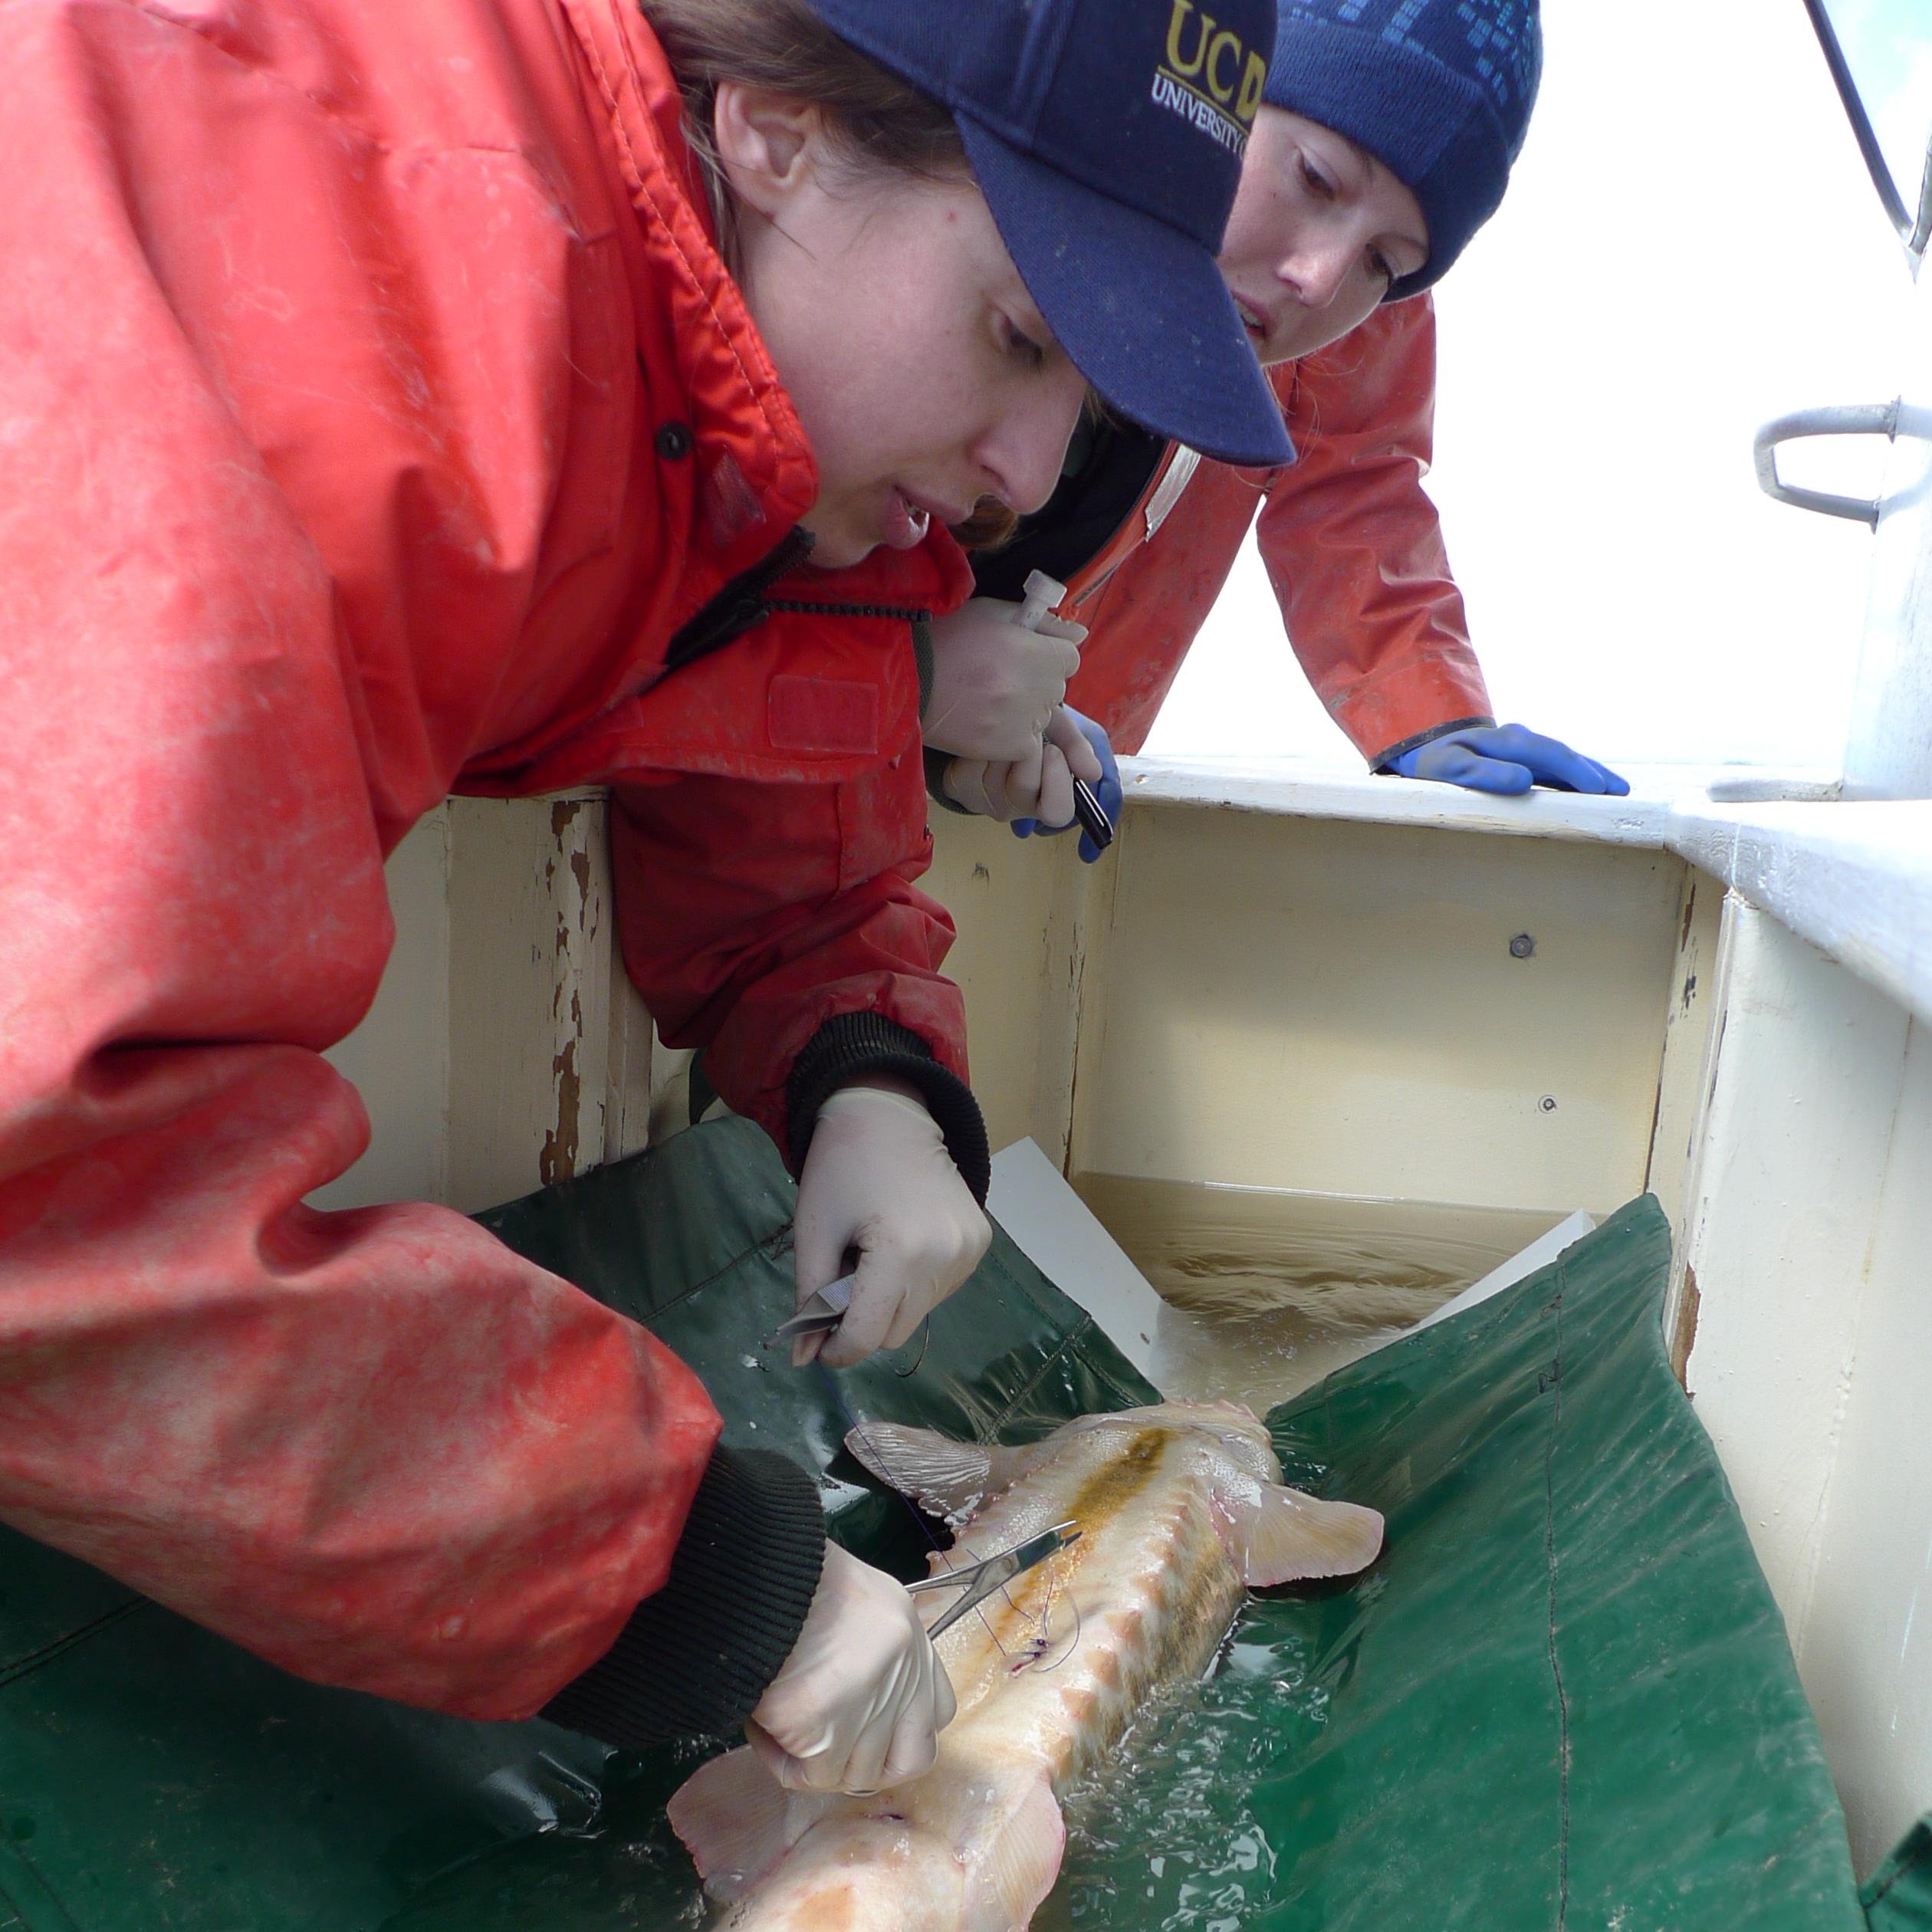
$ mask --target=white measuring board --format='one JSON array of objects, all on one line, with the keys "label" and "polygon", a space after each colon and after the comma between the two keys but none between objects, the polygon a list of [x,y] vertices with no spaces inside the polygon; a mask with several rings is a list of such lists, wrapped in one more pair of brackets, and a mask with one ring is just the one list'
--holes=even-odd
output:
[{"label": "white measuring board", "polygon": [[1566,1250],[1593,1230],[1597,1223],[1590,1214],[1578,1210],[1533,1242],[1414,1324],[1406,1333],[1428,1328],[1498,1294],[1556,1259]]},{"label": "white measuring board", "polygon": [[1173,1318],[1148,1281],[1036,1143],[1025,1138],[994,1155],[987,1208],[994,1220],[1050,1280],[1088,1313],[1135,1368],[1151,1379],[1161,1317]]}]

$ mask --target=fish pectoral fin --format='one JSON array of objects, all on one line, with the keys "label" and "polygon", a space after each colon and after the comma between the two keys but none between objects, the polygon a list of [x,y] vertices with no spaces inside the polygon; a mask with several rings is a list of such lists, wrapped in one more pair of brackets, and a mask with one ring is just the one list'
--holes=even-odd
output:
[{"label": "fish pectoral fin", "polygon": [[978,1508],[987,1495],[1011,1484],[1032,1457],[1030,1450],[1010,1450],[955,1441],[930,1431],[892,1424],[868,1423],[847,1433],[846,1447],[868,1470],[888,1485],[912,1497],[928,1511],[955,1523]]},{"label": "fish pectoral fin", "polygon": [[736,1901],[759,1883],[837,1800],[823,1795],[793,1792],[780,1785],[749,1748],[740,1748],[711,1760],[700,1768],[671,1798],[666,1814],[712,1897],[726,1903]]},{"label": "fish pectoral fin", "polygon": [[1018,1804],[1001,1822],[983,1862],[968,1872],[963,1932],[1024,1932],[1056,1882],[1064,1854],[1066,1833],[1062,1812],[1047,1779],[1043,1776],[1033,1781]]},{"label": "fish pectoral fin", "polygon": [[1249,1587],[1263,1587],[1300,1579],[1349,1576],[1365,1569],[1376,1559],[1383,1543],[1385,1524],[1378,1511],[1345,1502],[1322,1500],[1280,1484],[1264,1485],[1247,1539],[1243,1576]]}]

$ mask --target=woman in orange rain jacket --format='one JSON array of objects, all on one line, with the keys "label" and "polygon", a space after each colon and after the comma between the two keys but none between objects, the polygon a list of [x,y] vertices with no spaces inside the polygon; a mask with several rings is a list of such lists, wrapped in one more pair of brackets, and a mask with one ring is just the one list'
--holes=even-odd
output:
[{"label": "woman in orange rain jacket", "polygon": [[[1066,696],[1079,727],[1111,770],[1114,751],[1137,751],[1253,524],[1294,650],[1324,705],[1375,770],[1507,793],[1543,784],[1593,793],[1627,790],[1617,775],[1552,739],[1495,721],[1422,476],[1430,458],[1435,374],[1434,314],[1426,294],[1498,204],[1526,127],[1540,64],[1539,28],[1530,0],[1286,0],[1267,87],[1221,258],[1299,454],[1287,468],[1230,468],[1105,417],[1083,426],[1055,498],[1004,546],[975,555],[976,600],[935,629],[934,695],[927,721],[932,768],[935,796],[1028,821],[1034,797],[1004,764],[1038,731],[1073,644],[1081,653]],[[1007,620],[1033,569],[1068,585],[1056,639],[1031,645]],[[1102,794],[1117,810],[1117,779]]]},{"label": "woman in orange rain jacket", "polygon": [[[902,1590],[826,1546],[813,1482],[779,1459],[724,1454],[704,1392],[649,1334],[433,1206],[318,1214],[304,1199],[357,1158],[369,1132],[357,1096],[320,1056],[367,1009],[391,942],[383,857],[449,790],[523,794],[596,777],[619,786],[619,884],[631,969],[677,1034],[715,1044],[715,1077],[801,1167],[800,1257],[861,1249],[847,1355],[902,1334],[984,1250],[985,1148],[940,963],[951,926],[912,886],[924,816],[915,757],[881,757],[915,731],[910,623],[961,600],[968,572],[944,529],[984,494],[1030,508],[1046,498],[1089,381],[1132,417],[1241,461],[1280,461],[1284,439],[1214,261],[1266,64],[1267,0],[1217,7],[1225,105],[1187,109],[1159,88],[1169,10],[1154,0],[986,0],[967,18],[922,0],[19,0],[7,11],[8,107],[0,130],[0,574],[6,615],[0,748],[0,1514],[301,1675],[484,1719],[549,1711],[619,1743],[741,1721],[795,1782],[873,1786],[928,1760],[951,1697]],[[1164,313],[1117,329],[1123,291],[1164,286]],[[714,812],[708,784],[751,778],[752,799]]]}]

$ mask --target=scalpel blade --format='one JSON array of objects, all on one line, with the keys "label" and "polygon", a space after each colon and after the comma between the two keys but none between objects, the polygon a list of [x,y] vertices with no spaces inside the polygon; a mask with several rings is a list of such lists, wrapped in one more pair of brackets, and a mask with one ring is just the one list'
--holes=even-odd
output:
[{"label": "scalpel blade", "polygon": [[849,1306],[854,1283],[854,1276],[848,1273],[811,1295],[794,1316],[780,1326],[767,1340],[767,1346],[803,1335],[823,1332],[838,1327]]}]

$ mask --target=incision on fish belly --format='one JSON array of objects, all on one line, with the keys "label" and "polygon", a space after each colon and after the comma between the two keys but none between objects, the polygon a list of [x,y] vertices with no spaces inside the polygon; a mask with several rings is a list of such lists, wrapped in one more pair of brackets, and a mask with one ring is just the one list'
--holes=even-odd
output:
[{"label": "incision on fish belly", "polygon": [[[1210,1487],[1206,1477],[1187,1466],[1188,1440],[1170,1428],[1096,1431],[1088,1445],[1107,1444],[1108,1459],[1085,1474],[1054,1510],[1089,1528],[1079,1543],[1027,1574],[987,1609],[994,1613],[989,1631],[1010,1676],[1030,1668],[1058,1669],[1090,1617],[1102,1620],[1096,1634],[1112,1640],[1086,1645],[1066,1697],[1077,1700],[1089,1723],[1099,1714],[1092,1691],[1124,1692],[1129,1704],[1164,1675],[1195,1674],[1223,1635],[1240,1588],[1212,1526]],[[1092,1726],[1054,1758],[1056,1781],[1073,1769],[1073,1762],[1110,1746],[1104,1726]],[[1130,1508],[1141,1503],[1126,1550],[1106,1530],[1123,1526]],[[961,1683],[962,1710],[979,1702]]]},{"label": "incision on fish belly", "polygon": [[[1237,1582],[1212,1533],[1207,1484],[1186,1465],[1173,1429],[1098,1430],[1068,1446],[1069,1467],[1043,1466],[1035,1478],[1058,1516],[1084,1526],[1079,1541],[1017,1579],[941,1644],[963,1718],[1007,1689],[1007,1681],[1036,1671],[1047,1676],[1072,1662],[1067,1680],[1053,1688],[1096,1713],[1093,1689],[1132,1695],[1148,1677],[1177,1664],[1198,1665],[1201,1612],[1224,1624]],[[1030,1531],[1032,1513],[994,1502],[955,1547],[955,1556],[977,1556]],[[1069,1733],[1046,1760],[1056,1781],[1091,1749],[1105,1750],[1110,1740],[1094,1732],[1079,1740]],[[1217,1587],[1203,1576],[1204,1566],[1222,1572]],[[1089,1641],[1083,1640],[1089,1618],[1096,1619]],[[1083,1469],[1076,1458],[1101,1459]]]}]

